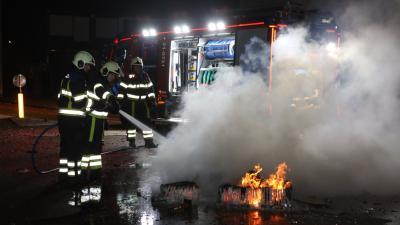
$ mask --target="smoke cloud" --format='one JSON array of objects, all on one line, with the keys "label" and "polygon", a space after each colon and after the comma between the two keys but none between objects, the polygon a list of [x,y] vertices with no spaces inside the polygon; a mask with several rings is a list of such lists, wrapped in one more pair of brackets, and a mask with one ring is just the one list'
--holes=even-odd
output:
[{"label": "smoke cloud", "polygon": [[[369,192],[375,194],[398,194],[400,183],[398,172],[400,168],[400,101],[400,59],[399,16],[400,6],[399,1],[368,2],[359,1],[363,4],[342,5],[335,12],[343,31],[343,43],[339,51],[330,56],[326,54],[327,45],[308,41],[308,26],[291,27],[286,33],[279,36],[273,47],[274,57],[273,72],[274,76],[273,91],[269,92],[264,71],[268,66],[268,59],[260,60],[259,52],[269,51],[269,46],[255,38],[248,44],[247,53],[242,58],[244,64],[253,68],[249,71],[239,67],[220,69],[214,84],[186,94],[181,115],[190,122],[179,126],[169,134],[168,140],[161,144],[153,165],[160,171],[164,182],[171,182],[183,180],[196,180],[205,194],[217,194],[217,186],[225,182],[236,183],[244,173],[258,163],[264,168],[263,175],[272,173],[279,162],[286,161],[290,169],[288,177],[293,180],[295,192],[299,194],[338,195]],[[304,110],[302,103],[292,98],[315,95],[318,88],[319,101],[315,102],[317,109]],[[337,59],[340,79],[335,76]]]}]

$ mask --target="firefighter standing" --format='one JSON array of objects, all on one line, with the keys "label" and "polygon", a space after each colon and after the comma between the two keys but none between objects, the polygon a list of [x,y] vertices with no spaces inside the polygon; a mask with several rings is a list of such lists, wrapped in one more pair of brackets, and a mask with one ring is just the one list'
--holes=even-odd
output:
[{"label": "firefighter standing", "polygon": [[58,123],[60,135],[60,156],[59,175],[61,181],[68,177],[75,178],[81,174],[81,163],[82,151],[85,144],[84,137],[81,132],[84,128],[85,124],[85,106],[87,101],[86,90],[86,81],[88,73],[90,72],[95,65],[94,57],[89,53],[85,51],[81,51],[76,53],[72,62],[74,66],[68,74],[62,79],[58,96],[58,104],[59,108],[58,119]]},{"label": "firefighter standing", "polygon": [[[122,110],[146,124],[151,125],[151,116],[154,115],[156,103],[153,85],[148,74],[143,69],[143,60],[138,57],[134,57],[131,61],[128,75],[125,78],[120,84],[121,88],[121,94],[118,95],[118,99],[122,99]],[[125,118],[121,117],[123,123],[127,132],[127,138],[131,147],[136,147],[135,141],[136,139],[136,127],[126,120]],[[146,148],[153,148],[157,147],[153,141],[153,133],[151,129],[141,131],[144,139]]]},{"label": "firefighter standing", "polygon": [[82,169],[84,173],[84,176],[90,180],[97,180],[101,178],[102,159],[101,154],[104,125],[109,112],[118,114],[119,106],[115,96],[110,92],[111,90],[108,80],[114,79],[120,75],[120,68],[117,63],[110,61],[103,66],[100,71],[101,76],[93,76],[88,79],[87,91],[86,92],[88,98],[86,108],[87,115],[86,120],[86,127],[85,132],[86,136],[86,146],[83,152],[82,161]]}]

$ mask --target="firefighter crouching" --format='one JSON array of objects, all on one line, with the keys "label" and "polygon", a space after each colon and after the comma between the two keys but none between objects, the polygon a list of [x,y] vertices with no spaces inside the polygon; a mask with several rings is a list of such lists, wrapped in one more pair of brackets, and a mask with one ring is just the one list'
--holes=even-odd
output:
[{"label": "firefighter crouching", "polygon": [[[154,90],[153,84],[148,74],[143,69],[143,59],[136,57],[131,60],[130,64],[129,73],[125,76],[123,81],[120,83],[121,91],[117,98],[120,100],[122,110],[149,126],[151,125],[151,117],[154,116],[156,106]],[[121,117],[122,122],[127,131],[127,139],[131,147],[136,148],[135,140],[137,136],[136,127],[126,120],[125,118]],[[153,143],[153,133],[151,129],[141,131],[144,139],[146,148],[155,148],[158,146]]]},{"label": "firefighter crouching", "polygon": [[82,162],[82,169],[85,177],[91,181],[95,181],[101,179],[102,158],[101,156],[104,125],[109,112],[117,114],[119,110],[119,106],[115,96],[111,92],[111,86],[108,81],[117,79],[121,70],[116,62],[110,61],[105,64],[100,70],[100,75],[89,76],[86,93],[87,97],[86,114],[87,112],[85,133],[86,139],[86,145],[83,151]]},{"label": "firefighter crouching", "polygon": [[95,65],[94,57],[89,53],[85,51],[81,51],[76,53],[72,62],[73,63],[73,67],[67,75],[62,79],[58,96],[58,104],[59,108],[58,117],[58,121],[60,136],[60,150],[59,173],[59,181],[66,180],[77,181],[77,179],[64,179],[67,178],[77,178],[81,173],[81,162],[82,152],[85,145],[84,135],[82,135],[82,131],[85,127],[85,107],[87,102],[86,89],[86,80],[89,73]]}]

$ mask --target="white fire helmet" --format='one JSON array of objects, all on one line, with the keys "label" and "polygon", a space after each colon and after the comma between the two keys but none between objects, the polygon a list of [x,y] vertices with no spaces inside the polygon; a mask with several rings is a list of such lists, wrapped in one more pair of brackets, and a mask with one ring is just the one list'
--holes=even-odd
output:
[{"label": "white fire helmet", "polygon": [[143,61],[140,57],[136,57],[132,59],[131,62],[131,66],[133,66],[137,65],[143,67]]},{"label": "white fire helmet", "polygon": [[100,70],[100,73],[104,76],[108,76],[110,72],[115,74],[119,76],[122,76],[121,71],[121,69],[117,62],[112,61],[108,61],[110,62],[105,63]]},{"label": "white fire helmet", "polygon": [[89,52],[85,51],[80,51],[76,53],[72,62],[78,69],[83,69],[85,64],[89,64],[95,66],[95,62],[94,58]]}]

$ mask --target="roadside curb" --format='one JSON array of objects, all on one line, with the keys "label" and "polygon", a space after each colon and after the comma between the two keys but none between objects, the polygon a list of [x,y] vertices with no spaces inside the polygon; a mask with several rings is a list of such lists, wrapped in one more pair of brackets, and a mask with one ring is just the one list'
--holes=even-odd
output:
[{"label": "roadside curb", "polygon": [[21,119],[14,117],[10,117],[12,118],[7,118],[10,120],[19,127],[31,127],[44,126],[48,126],[55,125],[57,122],[54,120],[43,119],[35,118],[31,118]]},{"label": "roadside curb", "polygon": [[[50,106],[43,103],[44,104],[38,103],[33,103],[26,99],[24,105],[30,107],[38,108],[55,109],[55,110],[59,108],[55,105],[56,106]],[[9,99],[0,97],[0,103],[17,104],[18,104],[17,100],[13,99]]]}]

